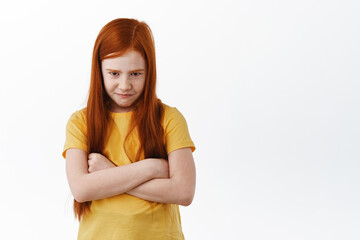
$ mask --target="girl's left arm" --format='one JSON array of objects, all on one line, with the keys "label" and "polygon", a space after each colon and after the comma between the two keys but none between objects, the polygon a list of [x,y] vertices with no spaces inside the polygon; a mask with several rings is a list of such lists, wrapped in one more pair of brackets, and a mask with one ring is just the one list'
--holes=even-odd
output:
[{"label": "girl's left arm", "polygon": [[186,206],[191,204],[195,193],[196,177],[196,171],[191,148],[183,148],[171,152],[168,156],[169,172],[169,179],[153,179],[138,186],[127,192],[129,194],[149,201],[176,204]]}]

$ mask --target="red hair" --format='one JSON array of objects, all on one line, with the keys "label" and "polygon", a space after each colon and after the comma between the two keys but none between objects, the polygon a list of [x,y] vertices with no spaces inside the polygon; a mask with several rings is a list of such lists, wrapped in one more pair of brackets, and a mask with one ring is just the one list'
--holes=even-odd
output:
[{"label": "red hair", "polygon": [[[164,142],[164,131],[161,123],[164,111],[160,99],[157,98],[155,89],[156,85],[156,73],[155,50],[154,41],[151,30],[147,24],[133,19],[120,18],[112,21],[105,25],[101,30],[95,42],[93,52],[91,74],[91,80],[86,112],[87,128],[88,153],[102,153],[108,136],[111,122],[110,113],[108,102],[110,100],[104,88],[102,72],[101,71],[101,61],[107,58],[112,58],[117,57],[129,50],[135,50],[141,53],[146,63],[146,77],[144,91],[135,104],[128,136],[135,129],[137,129],[140,142],[140,150],[132,161],[139,161],[142,152],[146,158],[162,158],[167,159],[167,154]],[[90,211],[91,201],[80,203],[74,200],[74,210],[75,216],[80,221],[82,217]]]}]

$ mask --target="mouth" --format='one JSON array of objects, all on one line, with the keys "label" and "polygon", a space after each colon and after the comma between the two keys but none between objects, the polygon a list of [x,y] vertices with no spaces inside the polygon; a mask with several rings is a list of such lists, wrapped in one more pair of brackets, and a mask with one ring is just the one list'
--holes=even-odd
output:
[{"label": "mouth", "polygon": [[127,98],[132,96],[134,94],[122,94],[114,93],[117,95],[121,97],[122,98]]}]

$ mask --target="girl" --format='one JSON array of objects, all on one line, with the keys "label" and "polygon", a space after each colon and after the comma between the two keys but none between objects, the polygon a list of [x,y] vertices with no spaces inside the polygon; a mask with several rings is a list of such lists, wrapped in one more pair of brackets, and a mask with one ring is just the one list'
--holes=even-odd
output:
[{"label": "girl", "polygon": [[73,113],[67,123],[66,130],[66,140],[62,156],[66,159],[66,172],[69,185],[74,198],[74,213],[80,222],[78,234],[78,239],[107,239],[184,239],[178,205],[186,206],[191,204],[195,190],[195,168],[192,152],[196,149],[190,137],[185,119],[176,108],[165,105],[155,95],[156,77],[155,50],[151,31],[147,24],[133,19],[115,19],[104,26],[97,37],[93,52],[90,89],[87,107]]}]

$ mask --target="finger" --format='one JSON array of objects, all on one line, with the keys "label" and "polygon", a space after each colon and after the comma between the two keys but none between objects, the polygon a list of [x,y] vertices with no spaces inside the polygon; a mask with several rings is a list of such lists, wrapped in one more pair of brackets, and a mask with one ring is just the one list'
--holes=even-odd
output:
[{"label": "finger", "polygon": [[97,157],[98,153],[90,153],[89,156],[89,158],[93,158],[92,159]]}]

